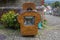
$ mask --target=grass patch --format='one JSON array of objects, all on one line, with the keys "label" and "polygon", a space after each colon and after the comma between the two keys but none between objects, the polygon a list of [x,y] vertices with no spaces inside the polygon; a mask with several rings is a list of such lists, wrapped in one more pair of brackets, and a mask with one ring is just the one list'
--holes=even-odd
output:
[{"label": "grass patch", "polygon": [[0,24],[0,29],[5,29],[4,25]]}]

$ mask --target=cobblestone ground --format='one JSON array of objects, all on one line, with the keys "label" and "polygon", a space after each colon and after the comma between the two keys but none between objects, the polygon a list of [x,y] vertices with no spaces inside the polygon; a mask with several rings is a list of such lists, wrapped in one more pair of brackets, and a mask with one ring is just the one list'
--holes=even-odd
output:
[{"label": "cobblestone ground", "polygon": [[[59,23],[60,23],[59,19],[60,19],[59,17],[51,16],[53,15],[49,16],[51,15],[46,15],[46,17],[48,21],[47,24],[48,22],[47,26],[48,24],[48,28],[42,29],[44,30],[39,29],[38,35],[37,35],[34,37],[23,37],[21,36],[19,31],[9,30],[8,29],[0,30],[0,40],[60,40],[60,28]],[[54,24],[54,25],[53,26],[53,24]],[[56,27],[56,25],[57,25],[57,26]]]},{"label": "cobblestone ground", "polygon": [[50,26],[60,26],[60,17],[49,15],[45,15],[47,19],[48,23],[47,25]]}]

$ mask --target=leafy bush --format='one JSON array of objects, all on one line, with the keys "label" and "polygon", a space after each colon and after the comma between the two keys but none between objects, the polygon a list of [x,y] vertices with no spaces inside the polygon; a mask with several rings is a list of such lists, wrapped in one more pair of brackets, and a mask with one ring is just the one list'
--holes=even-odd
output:
[{"label": "leafy bush", "polygon": [[19,28],[19,24],[17,20],[17,17],[18,13],[17,15],[14,11],[10,11],[2,15],[1,20],[5,26],[5,27],[10,28],[16,29]]}]

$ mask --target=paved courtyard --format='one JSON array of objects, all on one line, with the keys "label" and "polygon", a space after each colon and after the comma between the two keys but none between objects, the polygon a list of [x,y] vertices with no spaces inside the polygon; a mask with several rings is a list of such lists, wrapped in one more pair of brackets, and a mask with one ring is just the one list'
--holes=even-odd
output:
[{"label": "paved courtyard", "polygon": [[7,29],[3,29],[3,31],[1,28],[0,33],[0,40],[60,40],[60,24],[59,26],[60,22],[60,17],[58,17],[50,15],[45,15],[47,19],[47,24],[48,28],[46,28],[42,30],[43,29],[39,29],[38,33],[39,34],[34,37],[23,37],[21,36],[19,31],[13,31],[15,30],[12,31]]}]

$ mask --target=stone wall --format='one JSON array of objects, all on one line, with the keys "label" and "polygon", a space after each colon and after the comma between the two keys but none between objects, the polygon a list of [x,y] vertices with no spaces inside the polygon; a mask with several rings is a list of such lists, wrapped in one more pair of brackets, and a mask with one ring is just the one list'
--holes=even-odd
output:
[{"label": "stone wall", "polygon": [[0,4],[0,7],[4,6],[13,7],[21,7],[23,3],[28,2],[32,2],[36,4],[36,5],[40,5],[40,0],[15,0],[13,3],[9,2],[6,3],[8,4],[2,3],[4,4]]}]

